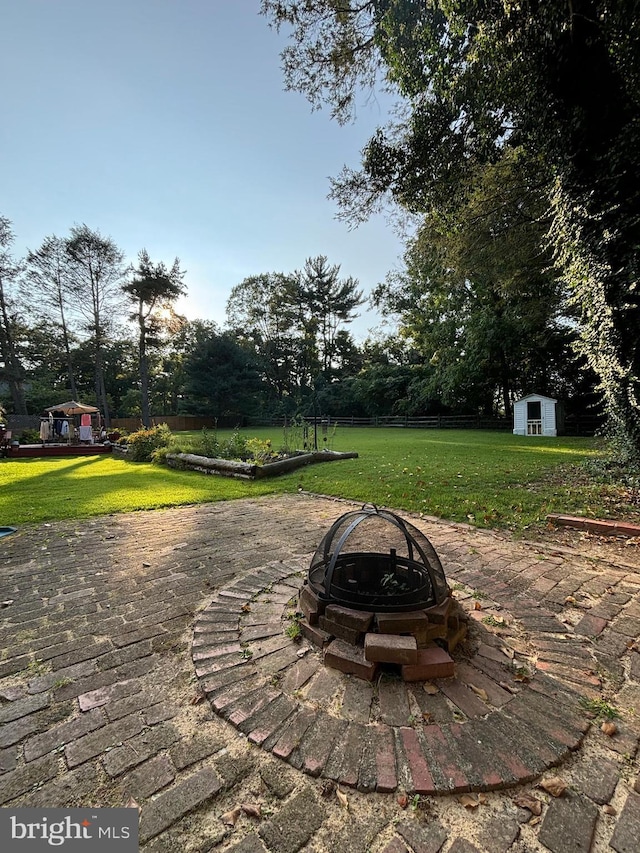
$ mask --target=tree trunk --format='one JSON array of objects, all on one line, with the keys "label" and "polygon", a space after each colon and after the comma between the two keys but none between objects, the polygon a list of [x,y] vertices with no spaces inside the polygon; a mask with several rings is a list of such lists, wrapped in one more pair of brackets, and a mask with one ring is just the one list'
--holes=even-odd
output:
[{"label": "tree trunk", "polygon": [[141,388],[141,412],[143,425],[147,430],[151,424],[149,400],[149,384],[148,363],[146,351],[146,342],[144,330],[141,328],[139,343],[139,361]]},{"label": "tree trunk", "polygon": [[23,382],[23,369],[17,354],[13,334],[13,325],[7,307],[2,279],[0,279],[0,350],[5,361],[4,372],[10,391],[15,413],[19,415],[28,415]]}]

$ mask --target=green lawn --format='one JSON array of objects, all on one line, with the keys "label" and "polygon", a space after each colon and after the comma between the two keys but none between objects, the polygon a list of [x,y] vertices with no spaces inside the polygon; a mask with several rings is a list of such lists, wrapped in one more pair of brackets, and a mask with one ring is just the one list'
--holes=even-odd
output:
[{"label": "green lawn", "polygon": [[[11,525],[255,496],[275,492],[295,492],[299,489],[464,521],[485,527],[507,527],[518,531],[542,521],[548,512],[557,511],[603,517],[637,517],[637,510],[626,504],[619,489],[589,481],[580,463],[601,453],[593,440],[578,438],[525,438],[497,432],[470,431],[340,428],[330,443],[334,450],[357,451],[360,458],[310,466],[271,480],[252,482],[178,471],[148,464],[130,463],[110,456],[0,461],[0,525]],[[246,434],[271,439],[275,448],[283,443],[282,431],[277,428],[252,428]]]}]

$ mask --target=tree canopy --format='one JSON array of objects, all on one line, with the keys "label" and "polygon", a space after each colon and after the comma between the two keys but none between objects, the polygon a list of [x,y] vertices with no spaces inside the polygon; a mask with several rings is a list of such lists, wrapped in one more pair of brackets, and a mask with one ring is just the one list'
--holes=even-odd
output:
[{"label": "tree canopy", "polygon": [[334,182],[332,191],[345,218],[359,222],[388,199],[417,214],[452,211],[465,202],[471,176],[478,165],[499,161],[506,149],[519,147],[543,165],[551,217],[547,234],[556,264],[572,292],[580,317],[582,351],[598,377],[611,424],[623,439],[628,453],[640,454],[640,380],[638,258],[640,243],[640,192],[637,185],[640,162],[640,6],[637,0],[578,0],[562,5],[553,0],[437,2],[433,0],[307,0],[263,0],[262,11],[276,27],[291,28],[291,42],[282,55],[286,86],[305,93],[315,107],[327,102],[340,122],[350,119],[359,86],[374,84],[378,76],[404,100],[399,119],[377,132],[364,149],[360,170],[345,169]]}]

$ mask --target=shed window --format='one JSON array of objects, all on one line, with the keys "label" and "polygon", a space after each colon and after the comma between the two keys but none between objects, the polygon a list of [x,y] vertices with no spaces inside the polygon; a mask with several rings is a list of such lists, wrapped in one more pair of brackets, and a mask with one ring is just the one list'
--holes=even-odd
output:
[{"label": "shed window", "polygon": [[527,401],[527,420],[541,420],[541,401]]}]

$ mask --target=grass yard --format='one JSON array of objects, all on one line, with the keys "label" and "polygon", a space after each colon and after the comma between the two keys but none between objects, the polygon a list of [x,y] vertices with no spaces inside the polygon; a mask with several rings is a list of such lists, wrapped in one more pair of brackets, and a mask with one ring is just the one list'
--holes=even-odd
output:
[{"label": "grass yard", "polygon": [[[506,527],[517,531],[542,522],[549,511],[638,520],[640,513],[629,490],[591,481],[583,463],[602,454],[595,440],[580,438],[527,438],[499,432],[470,431],[340,428],[330,442],[332,450],[357,451],[360,458],[310,466],[271,480],[252,482],[178,471],[143,463],[131,463],[108,456],[0,461],[0,525],[14,525],[115,512],[155,508],[304,490],[471,523],[484,527]],[[281,428],[253,428],[246,431],[249,437],[270,438],[275,449],[284,443]],[[192,436],[183,432],[176,437],[186,445]],[[221,439],[232,431],[219,431]]]}]

